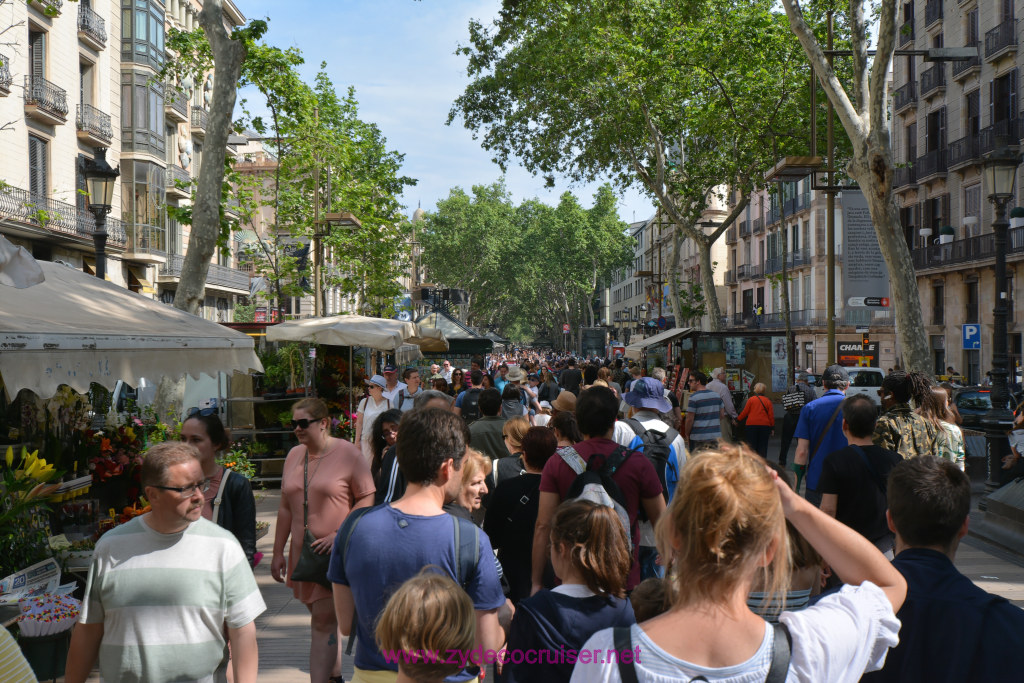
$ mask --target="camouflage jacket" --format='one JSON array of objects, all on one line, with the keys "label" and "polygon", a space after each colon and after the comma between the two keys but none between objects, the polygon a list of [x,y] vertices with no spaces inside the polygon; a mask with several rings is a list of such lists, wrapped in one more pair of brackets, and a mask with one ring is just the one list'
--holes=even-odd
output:
[{"label": "camouflage jacket", "polygon": [[901,403],[893,406],[878,419],[872,438],[875,445],[885,449],[898,452],[903,458],[907,459],[922,455],[937,455],[939,450],[939,433],[935,425],[914,412],[909,404]]}]

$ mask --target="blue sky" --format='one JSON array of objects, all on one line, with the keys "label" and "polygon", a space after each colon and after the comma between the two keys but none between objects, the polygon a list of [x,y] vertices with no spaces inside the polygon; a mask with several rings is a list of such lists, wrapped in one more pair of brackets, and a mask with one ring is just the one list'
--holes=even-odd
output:
[{"label": "blue sky", "polygon": [[[410,215],[419,202],[428,212],[457,185],[469,191],[473,184],[489,184],[500,177],[500,170],[460,121],[445,125],[452,102],[466,86],[465,58],[454,54],[458,44],[467,42],[469,19],[491,20],[502,5],[498,0],[234,0],[247,18],[270,18],[267,42],[280,47],[299,47],[306,59],[302,74],[310,83],[322,60],[327,62],[328,72],[339,91],[354,85],[362,119],[378,124],[388,140],[389,147],[406,154],[403,173],[420,181],[403,196]],[[545,188],[543,180],[512,164],[505,178],[516,202],[535,197],[552,205],[566,189],[572,191],[584,206],[590,206],[596,185],[570,186],[566,179],[557,179],[555,188]],[[653,214],[653,203],[638,191],[629,191],[619,202],[619,216],[626,221],[641,220]]]}]

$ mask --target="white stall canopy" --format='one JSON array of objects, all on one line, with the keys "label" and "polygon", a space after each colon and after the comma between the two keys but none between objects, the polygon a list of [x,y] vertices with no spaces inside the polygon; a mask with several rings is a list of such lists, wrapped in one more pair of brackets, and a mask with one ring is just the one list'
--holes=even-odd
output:
[{"label": "white stall canopy", "polygon": [[421,329],[416,323],[355,315],[341,315],[325,318],[308,318],[288,321],[268,327],[266,341],[290,341],[354,347],[365,347],[388,351],[395,351],[406,344],[430,350],[437,348],[447,349],[448,345],[443,335],[435,331]]},{"label": "white stall canopy", "polygon": [[625,347],[624,357],[631,359],[640,359],[644,350],[648,347],[669,342],[677,338],[687,336],[694,331],[694,328],[675,328],[638,341]]},{"label": "white stall canopy", "polygon": [[121,287],[60,264],[39,261],[46,281],[22,289],[0,288],[0,373],[8,396],[13,397],[22,389],[29,389],[42,397],[51,397],[62,383],[84,394],[93,382],[112,390],[119,379],[135,386],[142,377],[153,381],[165,376],[176,379],[187,373],[197,379],[202,372],[213,377],[219,372],[263,370],[255,353],[252,337],[136,294]]}]

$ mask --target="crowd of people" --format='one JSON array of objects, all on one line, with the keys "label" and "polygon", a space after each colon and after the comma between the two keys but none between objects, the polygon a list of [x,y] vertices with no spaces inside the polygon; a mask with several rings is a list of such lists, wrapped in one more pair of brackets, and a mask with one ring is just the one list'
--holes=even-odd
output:
[{"label": "crowd of people", "polygon": [[[271,565],[272,578],[287,585],[310,612],[310,681],[341,682],[342,639],[354,645],[354,683],[496,679],[509,682],[828,681],[1011,681],[1024,664],[1024,611],[978,588],[955,569],[952,560],[967,528],[971,486],[964,472],[963,439],[947,393],[919,374],[892,372],[879,391],[883,414],[866,395],[847,395],[849,374],[836,364],[821,375],[825,391],[819,398],[800,374],[782,402],[782,448],[776,463],[767,459],[777,411],[761,383],[737,406],[723,368],[686,373],[683,400],[665,387],[665,369],[526,353],[510,359],[475,357],[465,370],[444,361],[421,380],[419,369],[388,366],[369,378],[358,410],[355,444],[331,435],[326,404],[313,398],[294,403],[292,424],[298,444],[286,455]],[[150,448],[142,478],[153,511],[101,538],[90,572],[83,616],[74,634],[66,681],[81,683],[98,660],[104,680],[222,680],[230,667],[235,683],[256,681],[254,618],[265,609],[250,570],[255,561],[252,491],[213,462],[228,439],[214,414],[186,419],[183,441]],[[797,442],[791,470],[786,468],[791,441]]]}]

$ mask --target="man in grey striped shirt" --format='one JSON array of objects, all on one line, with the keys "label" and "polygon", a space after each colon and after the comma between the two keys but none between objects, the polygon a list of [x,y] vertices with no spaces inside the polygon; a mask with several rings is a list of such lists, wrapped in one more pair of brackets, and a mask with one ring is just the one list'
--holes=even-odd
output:
[{"label": "man in grey striped shirt", "polygon": [[179,442],[165,442],[148,449],[142,468],[142,485],[153,510],[106,533],[97,543],[86,586],[81,615],[73,634],[66,667],[66,683],[84,683],[98,659],[103,681],[173,681],[203,683],[224,683],[230,654],[234,683],[256,683],[258,666],[255,619],[266,607],[244,553],[234,535],[200,516],[209,481],[204,478],[195,447]]}]

